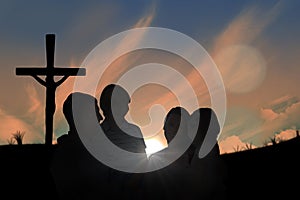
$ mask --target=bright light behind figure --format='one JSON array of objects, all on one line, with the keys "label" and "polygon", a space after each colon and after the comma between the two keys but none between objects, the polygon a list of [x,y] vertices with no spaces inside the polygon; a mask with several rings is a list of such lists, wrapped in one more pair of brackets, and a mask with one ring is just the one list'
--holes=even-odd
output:
[{"label": "bright light behind figure", "polygon": [[165,148],[165,145],[164,147],[163,143],[156,139],[146,139],[145,141],[147,148],[146,146],[146,150],[147,156],[149,156],[154,153],[159,151]]}]

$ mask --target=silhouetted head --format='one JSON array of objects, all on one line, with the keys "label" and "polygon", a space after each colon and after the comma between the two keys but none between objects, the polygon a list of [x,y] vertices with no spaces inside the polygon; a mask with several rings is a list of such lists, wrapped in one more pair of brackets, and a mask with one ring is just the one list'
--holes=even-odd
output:
[{"label": "silhouetted head", "polygon": [[209,142],[213,143],[213,146],[217,141],[217,137],[220,131],[220,127],[219,122],[215,113],[211,108],[201,108],[194,111],[191,116],[190,126],[189,130],[191,131],[195,131],[196,133],[193,144],[197,147],[201,147],[202,144],[204,140],[208,133],[209,133],[212,139]]},{"label": "silhouetted head", "polygon": [[190,116],[190,115],[186,109],[178,106],[171,109],[167,114],[165,118],[164,125],[163,129],[164,129],[165,136],[169,144],[171,141],[176,135],[179,131],[187,131],[183,134],[187,134],[188,132],[188,123]]},{"label": "silhouetted head", "polygon": [[[103,119],[99,111],[100,111],[98,104],[98,102],[96,98],[88,94],[83,93],[79,92],[75,92],[68,95],[63,104],[63,113],[69,125],[70,129],[75,130],[75,125],[74,118],[73,114],[74,114],[73,108],[76,108],[77,113],[81,112],[80,113],[85,115],[85,119],[88,120],[93,119],[91,118],[96,117],[96,120],[99,122]],[[93,104],[95,109],[95,113],[85,113],[90,109],[86,109],[89,107],[87,106],[93,106]],[[75,101],[76,103],[73,102]]]},{"label": "silhouetted head", "polygon": [[119,85],[114,84],[110,84],[105,87],[102,92],[100,98],[100,107],[102,110],[105,117],[112,118],[110,117],[117,118],[124,118],[127,113],[129,109],[130,97],[128,93],[124,88]]}]

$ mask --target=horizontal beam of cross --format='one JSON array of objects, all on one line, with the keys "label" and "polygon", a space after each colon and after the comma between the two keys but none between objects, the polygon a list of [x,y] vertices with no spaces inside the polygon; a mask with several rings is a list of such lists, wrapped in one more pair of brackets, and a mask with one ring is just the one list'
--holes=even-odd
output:
[{"label": "horizontal beam of cross", "polygon": [[86,74],[86,69],[84,68],[55,68],[50,70],[46,68],[16,68],[16,75],[26,75],[30,76],[35,75],[46,75],[65,76],[85,76]]}]

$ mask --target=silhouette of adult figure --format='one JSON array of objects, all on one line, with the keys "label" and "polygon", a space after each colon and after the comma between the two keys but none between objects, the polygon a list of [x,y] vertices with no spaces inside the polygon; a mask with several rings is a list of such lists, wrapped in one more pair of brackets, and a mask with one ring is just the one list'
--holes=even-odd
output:
[{"label": "silhouette of adult figure", "polygon": [[151,155],[149,162],[157,162],[174,159],[174,156],[179,157],[167,166],[157,171],[151,172],[146,175],[147,179],[147,190],[149,194],[149,199],[185,199],[186,196],[184,188],[182,184],[185,177],[189,168],[192,154],[192,149],[185,147],[192,142],[188,136],[188,123],[190,119],[190,115],[186,109],[182,107],[178,106],[172,108],[167,114],[165,118],[164,125],[163,129],[168,146],[164,149]]},{"label": "silhouette of adult figure", "polygon": [[[191,173],[194,175],[189,177],[187,181],[191,187],[190,189],[192,196],[203,199],[226,199],[226,189],[225,185],[226,173],[226,168],[225,164],[221,159],[219,147],[217,137],[220,132],[219,122],[215,113],[211,108],[199,108],[192,113],[191,118],[189,130],[196,133],[193,143],[194,148],[195,147],[193,155],[191,162]],[[205,140],[208,134],[211,134],[208,140]],[[200,152],[207,152],[206,155],[202,153]],[[204,147],[204,141],[207,143]],[[190,133],[190,135],[194,135],[194,133]],[[211,148],[209,149],[201,149],[203,148]]]},{"label": "silhouette of adult figure", "polygon": [[130,152],[139,153],[145,153],[146,157],[145,147],[146,148],[142,133],[139,127],[133,124],[128,122],[125,117],[129,110],[129,104],[131,100],[129,95],[126,90],[119,85],[113,84],[108,84],[103,90],[100,97],[100,107],[102,110],[105,118],[101,124],[101,126],[106,136],[116,145],[122,149]]},{"label": "silhouette of adult figure", "polygon": [[95,113],[85,113],[87,116],[86,120],[89,122],[96,116],[97,121],[100,123],[100,122],[103,118],[100,113],[100,111],[97,99],[91,95],[79,92],[75,92],[68,95],[63,104],[63,113],[68,124],[69,128],[69,130],[67,134],[63,134],[63,135],[57,138],[58,145],[59,144],[67,143],[71,141],[74,145],[74,142],[80,142],[79,136],[77,132],[75,123],[73,115],[73,107],[77,106],[72,104],[72,100],[74,97],[77,101],[81,103],[76,109],[80,109],[84,114],[86,106],[92,102],[95,107]]},{"label": "silhouette of adult figure", "polygon": [[[80,125],[88,127],[92,123],[97,123],[99,124],[102,117],[100,113],[97,99],[90,95],[80,92],[76,92],[68,95],[63,104],[63,113],[69,126],[69,130],[68,133],[63,135],[57,139],[58,144],[54,152],[50,168],[53,176],[60,199],[93,199],[100,195],[104,195],[107,190],[108,176],[108,168],[93,157],[84,146],[76,128],[76,124],[80,123]],[[76,117],[74,115],[73,108],[77,108],[82,116],[80,122],[76,123],[75,122]]]},{"label": "silhouette of adult figure", "polygon": [[[131,99],[128,93],[124,88],[119,85],[115,84],[108,84],[103,90],[100,96],[100,107],[103,111],[104,119],[101,124],[101,127],[104,133],[107,137],[113,144],[126,151],[133,153],[140,153],[144,154],[145,159],[147,159],[146,151],[145,150],[146,146],[143,137],[142,133],[139,127],[133,124],[128,122],[125,117],[129,110],[129,104]],[[143,182],[143,175],[141,174],[130,173],[119,171],[115,169],[110,169],[109,178],[110,184],[112,188],[116,198],[122,197],[124,199],[141,199],[143,194],[142,188]]]}]

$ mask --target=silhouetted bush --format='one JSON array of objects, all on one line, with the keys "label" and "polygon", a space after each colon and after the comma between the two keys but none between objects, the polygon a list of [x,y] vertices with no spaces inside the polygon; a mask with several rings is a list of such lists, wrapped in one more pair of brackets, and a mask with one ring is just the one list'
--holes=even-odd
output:
[{"label": "silhouetted bush", "polygon": [[12,136],[11,138],[7,139],[8,144],[11,145],[15,144],[15,140]]},{"label": "silhouetted bush", "polygon": [[24,130],[23,132],[19,131],[16,131],[16,132],[11,135],[13,135],[12,138],[13,139],[17,142],[18,145],[22,145],[23,143],[23,139],[25,134]]}]

